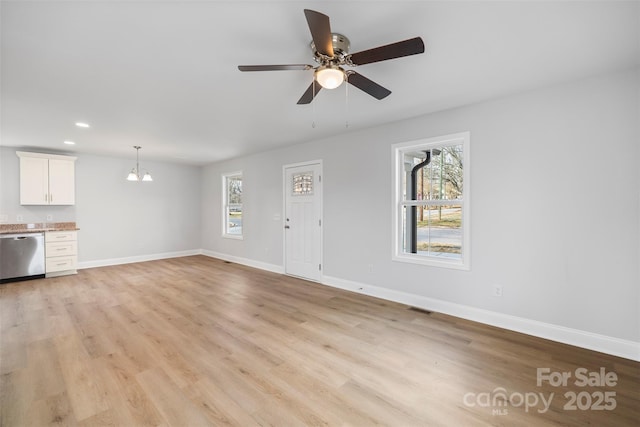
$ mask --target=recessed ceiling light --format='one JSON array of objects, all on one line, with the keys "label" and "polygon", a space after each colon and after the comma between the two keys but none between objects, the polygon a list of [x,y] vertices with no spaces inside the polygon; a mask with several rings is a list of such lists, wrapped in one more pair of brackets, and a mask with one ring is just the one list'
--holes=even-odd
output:
[{"label": "recessed ceiling light", "polygon": [[76,122],[75,124],[77,127],[88,128],[90,127],[89,124],[81,122]]},{"label": "recessed ceiling light", "polygon": [[71,141],[64,141],[64,144],[71,145],[75,145],[75,142]]}]

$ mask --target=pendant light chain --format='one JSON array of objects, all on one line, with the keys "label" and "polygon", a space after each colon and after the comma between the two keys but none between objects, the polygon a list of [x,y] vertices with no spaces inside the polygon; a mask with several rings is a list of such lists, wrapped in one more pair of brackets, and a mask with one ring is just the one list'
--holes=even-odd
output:
[{"label": "pendant light chain", "polygon": [[138,146],[134,146],[134,147],[136,150],[136,173],[138,177],[140,176],[139,159],[139,149],[142,147]]}]

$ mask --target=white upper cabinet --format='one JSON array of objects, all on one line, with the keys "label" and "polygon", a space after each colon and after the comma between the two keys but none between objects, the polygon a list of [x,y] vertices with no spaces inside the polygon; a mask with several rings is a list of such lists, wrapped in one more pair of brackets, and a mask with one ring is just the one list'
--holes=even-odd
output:
[{"label": "white upper cabinet", "polygon": [[44,158],[28,157],[20,157],[20,205],[39,205],[48,204],[48,159]]},{"label": "white upper cabinet", "polygon": [[56,205],[75,205],[75,160],[49,159],[49,195],[50,197],[49,204]]},{"label": "white upper cabinet", "polygon": [[75,205],[75,163],[76,157],[17,151],[17,154],[20,158],[20,205]]}]

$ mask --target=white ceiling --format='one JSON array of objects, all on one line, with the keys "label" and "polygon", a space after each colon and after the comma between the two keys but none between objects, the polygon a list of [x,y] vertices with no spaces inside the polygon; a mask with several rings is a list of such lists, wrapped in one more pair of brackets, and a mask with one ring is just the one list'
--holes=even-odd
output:
[{"label": "white ceiling", "polygon": [[[1,145],[129,157],[134,156],[133,145],[142,145],[141,157],[188,163],[201,164],[304,141],[312,140],[553,84],[640,65],[640,2],[551,2],[313,1],[233,1],[1,1]],[[313,64],[309,43],[311,38],[303,12],[304,7],[330,15],[332,30],[346,35],[351,41],[351,53],[417,36],[425,40],[425,54],[360,66],[360,73],[393,91],[391,95],[380,102],[350,85],[347,106],[344,86],[334,91],[323,90],[311,105],[302,106],[295,104],[311,82],[312,71],[238,72],[238,64]],[[78,120],[91,124],[88,130],[73,126]],[[63,146],[64,139],[77,142],[74,147]]]}]

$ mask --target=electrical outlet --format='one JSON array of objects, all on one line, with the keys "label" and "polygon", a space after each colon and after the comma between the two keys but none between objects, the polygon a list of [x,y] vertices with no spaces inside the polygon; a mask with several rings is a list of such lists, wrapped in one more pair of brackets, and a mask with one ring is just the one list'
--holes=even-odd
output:
[{"label": "electrical outlet", "polygon": [[368,266],[368,270],[371,274],[372,273],[374,269],[374,265],[373,264],[369,264]]},{"label": "electrical outlet", "polygon": [[46,216],[46,220],[49,221],[53,221],[53,215],[49,214],[47,215]]},{"label": "electrical outlet", "polygon": [[503,290],[502,286],[498,285],[494,285],[493,288],[493,296],[496,297],[502,297],[503,295]]},{"label": "electrical outlet", "polygon": [[6,214],[0,214],[0,223],[8,223],[8,215]]},{"label": "electrical outlet", "polygon": [[16,221],[19,223],[23,222],[23,215],[17,215],[16,217]]}]

